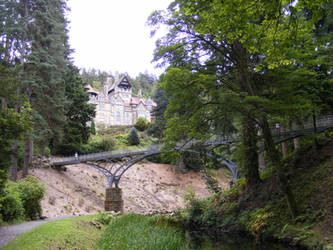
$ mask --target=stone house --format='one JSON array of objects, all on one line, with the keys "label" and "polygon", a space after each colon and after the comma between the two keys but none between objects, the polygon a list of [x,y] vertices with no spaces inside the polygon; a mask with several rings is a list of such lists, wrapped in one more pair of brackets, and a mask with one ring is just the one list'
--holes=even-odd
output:
[{"label": "stone house", "polygon": [[103,124],[107,127],[112,126],[130,126],[135,124],[138,118],[142,117],[147,119],[150,123],[152,121],[151,112],[156,103],[152,100],[143,98],[140,89],[137,97],[132,97],[132,86],[125,75],[113,84],[110,84],[110,79],[107,80],[102,91],[95,91],[89,84],[86,89],[90,96],[89,103],[96,104],[96,114],[94,120],[95,124]]}]

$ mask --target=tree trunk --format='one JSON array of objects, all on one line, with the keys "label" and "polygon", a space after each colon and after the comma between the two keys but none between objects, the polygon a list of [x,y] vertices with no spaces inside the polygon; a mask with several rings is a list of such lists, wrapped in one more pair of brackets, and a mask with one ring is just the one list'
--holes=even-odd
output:
[{"label": "tree trunk", "polygon": [[[18,158],[17,160],[18,153],[17,155],[18,147],[18,140],[13,140],[11,148],[11,159],[10,174],[10,178],[12,181],[16,181],[17,179],[17,168]],[[14,106],[14,110],[17,114],[19,111],[20,103],[18,102],[16,102]],[[20,91],[19,87],[17,91],[17,96],[19,96],[20,92]]]},{"label": "tree trunk", "polygon": [[5,98],[4,97],[0,97],[1,105],[1,109],[3,113],[7,113],[7,102]]},{"label": "tree trunk", "polygon": [[[288,153],[287,144],[286,142],[282,142],[281,145],[282,149],[282,153],[283,157],[286,157]],[[285,130],[284,126],[281,126],[281,133],[284,133],[285,131]]]},{"label": "tree trunk", "polygon": [[23,177],[26,177],[28,174],[28,170],[31,165],[32,161],[33,147],[33,142],[31,138],[31,134],[27,134],[26,137],[25,145],[24,156],[23,174]]},{"label": "tree trunk", "polygon": [[[263,146],[264,146],[262,138],[261,140],[259,140],[257,144],[259,149],[258,152],[258,159],[259,169],[262,173],[266,168],[266,167],[264,155],[264,151]],[[259,128],[258,135],[259,136],[263,135],[262,134],[261,128],[260,130]]]},{"label": "tree trunk", "polygon": [[293,193],[288,182],[288,180],[284,172],[285,171],[282,165],[280,156],[278,151],[276,150],[269,125],[267,121],[266,117],[263,117],[261,121],[261,125],[262,127],[265,145],[265,150],[267,150],[267,153],[272,163],[273,163],[276,168],[276,172],[279,185],[281,192],[285,195],[290,213],[293,219],[296,217],[297,213],[297,204]]},{"label": "tree trunk", "polygon": [[11,158],[10,175],[10,179],[13,181],[17,181],[17,164],[18,162],[17,157],[18,145],[18,141],[16,140],[14,140],[11,147]]},{"label": "tree trunk", "polygon": [[243,131],[242,130],[243,136],[244,153],[243,151],[246,166],[245,167],[245,176],[248,188],[251,188],[259,183],[260,183],[260,179],[258,167],[258,152],[256,134],[256,129],[255,124],[253,120],[247,117],[243,117],[242,123]]},{"label": "tree trunk", "polygon": [[[293,141],[294,145],[294,149],[296,150],[300,148],[299,139],[300,138],[294,138]],[[297,122],[298,121],[294,120],[292,122],[292,130],[296,130],[298,129]]]}]

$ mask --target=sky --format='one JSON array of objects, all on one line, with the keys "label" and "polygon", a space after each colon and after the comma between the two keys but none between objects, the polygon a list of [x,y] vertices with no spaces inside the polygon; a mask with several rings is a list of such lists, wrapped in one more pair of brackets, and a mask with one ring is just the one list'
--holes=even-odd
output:
[{"label": "sky", "polygon": [[155,46],[155,41],[157,37],[150,38],[150,29],[146,24],[148,16],[155,10],[166,9],[171,0],[68,0],[67,4],[71,10],[67,17],[70,21],[69,28],[69,40],[71,48],[75,51],[72,55],[75,65],[81,68],[94,68],[109,72],[129,73],[130,77],[134,77],[141,73],[148,72],[157,76],[163,72],[163,70],[154,68],[154,64],[151,63]]}]

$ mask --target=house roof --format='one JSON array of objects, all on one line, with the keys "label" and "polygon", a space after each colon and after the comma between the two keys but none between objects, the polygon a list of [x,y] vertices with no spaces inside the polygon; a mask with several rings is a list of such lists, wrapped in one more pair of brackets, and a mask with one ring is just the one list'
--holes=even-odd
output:
[{"label": "house roof", "polygon": [[124,76],[119,79],[109,88],[108,93],[108,94],[113,91],[114,91],[114,90],[116,86],[119,86],[127,88],[131,88],[132,86],[129,81],[127,77],[125,76]]},{"label": "house roof", "polygon": [[134,104],[139,105],[141,101],[141,103],[146,106],[147,106],[147,104],[148,100],[150,100],[152,104],[153,107],[155,107],[158,105],[155,102],[150,99],[147,99],[136,97],[132,97],[131,100],[130,104]]},{"label": "house roof", "polygon": [[93,93],[98,94],[99,92],[93,89],[91,85],[89,85],[91,84],[87,85],[84,87],[87,91],[89,93]]}]

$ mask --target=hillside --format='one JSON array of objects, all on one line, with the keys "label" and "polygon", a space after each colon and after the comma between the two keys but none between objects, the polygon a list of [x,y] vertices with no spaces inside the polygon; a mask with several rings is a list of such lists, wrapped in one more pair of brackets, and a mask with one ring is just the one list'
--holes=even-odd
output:
[{"label": "hillside", "polygon": [[[135,165],[128,170],[121,179],[119,186],[123,189],[124,209],[125,213],[129,212],[142,213],[140,214],[168,211],[173,211],[184,206],[184,196],[188,193],[194,191],[198,197],[207,197],[210,193],[206,186],[205,179],[202,173],[190,171],[184,174],[179,171],[177,166],[144,162]],[[61,171],[50,168],[35,168],[30,171],[31,174],[39,178],[41,182],[45,183],[47,187],[46,194],[42,202],[43,215],[51,218],[68,215],[78,214],[82,215],[94,213],[104,210],[104,193],[107,185],[105,177],[95,169],[82,164],[69,166],[66,171]],[[230,176],[226,169],[220,169],[218,176],[220,186],[226,189],[229,187]]]},{"label": "hillside", "polygon": [[309,144],[291,154],[283,160],[284,170],[297,203],[297,216],[292,219],[285,197],[281,191],[281,186],[273,168],[269,167],[262,175],[262,182],[252,189],[246,187],[244,178],[238,180],[234,186],[226,192],[217,194],[211,199],[198,203],[194,200],[188,215],[187,227],[197,231],[207,232],[211,235],[218,234],[221,240],[223,232],[231,232],[250,235],[259,243],[266,240],[277,240],[306,249],[332,249],[333,243],[333,191],[332,187],[333,179],[333,137],[329,133],[316,144]]}]

